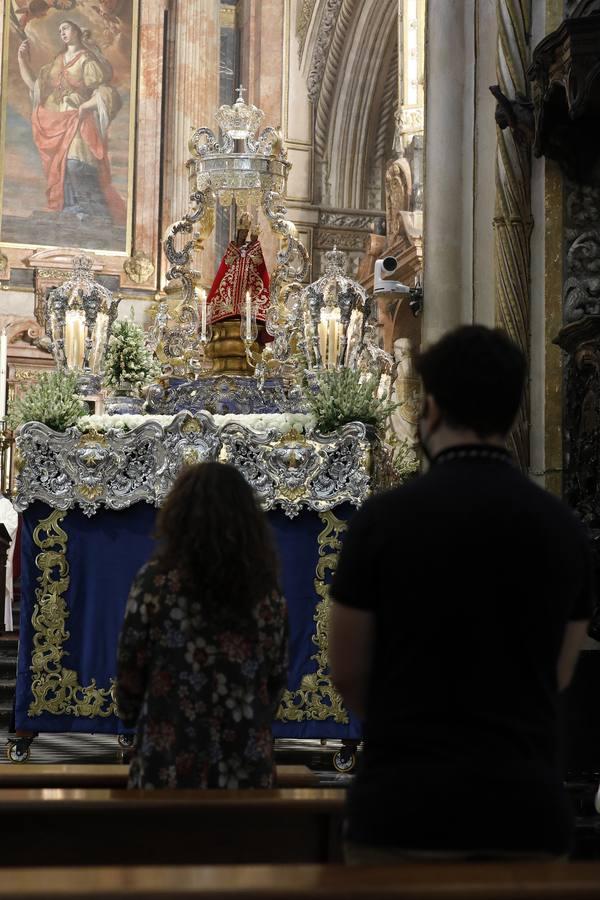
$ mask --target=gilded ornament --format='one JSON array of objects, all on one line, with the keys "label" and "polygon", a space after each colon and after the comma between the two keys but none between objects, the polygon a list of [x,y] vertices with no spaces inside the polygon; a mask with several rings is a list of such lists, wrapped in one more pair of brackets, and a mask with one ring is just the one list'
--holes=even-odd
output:
[{"label": "gilded ornament", "polygon": [[341,696],[334,686],[328,670],[328,624],[330,604],[330,583],[327,579],[336,569],[342,544],[340,536],[347,528],[347,523],[335,516],[334,511],[325,511],[318,516],[325,525],[318,537],[319,553],[314,584],[318,599],[313,618],[316,624],[315,632],[311,639],[318,649],[310,658],[317,663],[317,672],[306,674],[302,677],[299,689],[293,691],[285,690],[276,718],[283,721],[321,721],[332,719],[339,724],[349,724],[348,712],[344,709]]},{"label": "gilded ornament", "polygon": [[123,269],[130,281],[139,284],[147,282],[153,276],[155,269],[154,264],[149,256],[138,250],[123,263]]},{"label": "gilded ornament", "polygon": [[96,445],[99,445],[106,448],[108,445],[107,435],[94,430],[90,430],[81,435],[78,442],[78,447],[83,448],[92,447]]},{"label": "gilded ornament", "polygon": [[199,433],[202,429],[199,421],[192,417],[188,417],[181,427],[182,433],[186,434]]},{"label": "gilded ornament", "polygon": [[300,485],[292,488],[281,487],[280,492],[281,496],[291,501],[296,501],[300,499],[304,493],[304,486]]},{"label": "gilded ornament", "polygon": [[32,717],[46,713],[90,717],[107,717],[116,713],[113,682],[108,689],[98,687],[94,678],[86,688],[80,684],[77,672],[62,666],[63,657],[69,653],[63,647],[71,635],[66,627],[69,613],[64,597],[70,585],[69,565],[66,556],[68,535],[60,526],[67,513],[55,509],[48,517],[40,521],[34,530],[33,541],[40,550],[35,562],[40,574],[37,580],[39,587],[35,590],[36,601],[32,612],[33,640],[31,667],[31,692],[33,697],[27,714]]},{"label": "gilded ornament", "polygon": [[184,464],[189,465],[193,465],[202,462],[202,456],[198,449],[192,448],[185,448],[182,453],[182,457]]},{"label": "gilded ornament", "polygon": [[78,494],[88,501],[93,501],[98,499],[104,495],[104,488],[99,485],[88,485],[82,484],[75,487]]}]

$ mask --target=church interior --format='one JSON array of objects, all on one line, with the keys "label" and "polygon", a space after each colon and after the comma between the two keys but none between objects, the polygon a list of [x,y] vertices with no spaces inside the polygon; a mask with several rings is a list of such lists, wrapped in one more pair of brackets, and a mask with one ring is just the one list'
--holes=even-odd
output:
[{"label": "church interior", "polygon": [[[0,607],[0,811],[3,821],[0,897],[362,897],[598,897],[600,867],[600,728],[594,684],[600,683],[600,621],[593,622],[564,706],[564,778],[576,822],[573,859],[559,863],[411,864],[391,870],[342,866],[341,835],[345,795],[361,759],[362,728],[332,682],[328,660],[329,589],[350,517],[372,494],[416,478],[424,465],[417,430],[424,397],[415,363],[418,353],[458,326],[476,324],[503,329],[527,357],[527,385],[508,445],[521,472],[570,506],[585,526],[600,569],[600,2],[596,0],[0,0]],[[229,463],[251,484],[270,523],[280,559],[290,630],[289,676],[272,728],[279,787],[262,791],[126,791],[133,732],[121,722],[115,695],[116,652],[129,588],[153,550],[156,516],[183,467],[207,461]],[[402,591],[402,547],[391,566]]]}]

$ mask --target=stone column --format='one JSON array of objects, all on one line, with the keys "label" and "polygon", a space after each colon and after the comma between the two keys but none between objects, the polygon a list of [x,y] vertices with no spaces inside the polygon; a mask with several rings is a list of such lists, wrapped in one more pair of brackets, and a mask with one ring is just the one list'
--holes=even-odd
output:
[{"label": "stone column", "polygon": [[451,4],[448,0],[429,0],[426,28],[426,51],[424,241],[423,245],[425,302],[423,317],[423,343],[427,345],[460,323],[473,321],[473,149],[474,115],[473,103],[475,62],[474,51],[474,0]]},{"label": "stone column", "polygon": [[423,341],[428,344],[458,325],[475,321],[488,325],[495,323],[494,262],[493,222],[495,211],[494,169],[497,139],[494,118],[494,102],[488,88],[496,79],[497,24],[495,0],[466,0],[459,2],[430,0],[427,17],[426,60],[424,219],[424,272],[425,302],[423,317]]},{"label": "stone column", "polygon": [[[167,115],[164,162],[163,231],[173,222],[181,218],[188,211],[190,190],[186,162],[190,157],[188,142],[193,130],[203,125],[216,129],[214,114],[218,108],[219,96],[219,40],[220,0],[172,0],[169,10],[168,32]],[[205,241],[203,252],[197,255],[197,268],[201,271],[203,284],[210,284],[215,274],[214,235]]]}]

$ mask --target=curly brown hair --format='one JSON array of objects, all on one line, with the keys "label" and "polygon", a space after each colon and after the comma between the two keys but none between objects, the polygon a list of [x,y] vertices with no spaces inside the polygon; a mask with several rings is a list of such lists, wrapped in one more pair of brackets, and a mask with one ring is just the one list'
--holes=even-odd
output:
[{"label": "curly brown hair", "polygon": [[199,599],[208,614],[220,619],[248,618],[255,605],[271,593],[279,591],[278,563],[271,529],[253,490],[243,477],[231,464],[206,462],[184,468],[176,480],[157,518],[155,537],[159,540],[155,556],[161,570],[179,572],[184,590],[189,599]]}]

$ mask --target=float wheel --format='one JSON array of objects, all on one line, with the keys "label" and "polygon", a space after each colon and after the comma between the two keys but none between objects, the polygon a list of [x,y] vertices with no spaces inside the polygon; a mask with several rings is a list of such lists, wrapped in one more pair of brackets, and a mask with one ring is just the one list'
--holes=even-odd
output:
[{"label": "float wheel", "polygon": [[8,741],[6,748],[6,755],[9,761],[13,763],[24,763],[29,759],[31,751],[31,739],[22,739],[24,740]]},{"label": "float wheel", "polygon": [[336,771],[340,773],[346,774],[350,772],[355,768],[356,762],[356,754],[354,751],[343,748],[335,752],[333,756],[333,765]]}]

